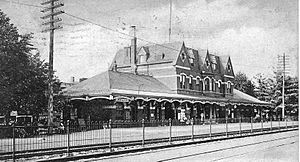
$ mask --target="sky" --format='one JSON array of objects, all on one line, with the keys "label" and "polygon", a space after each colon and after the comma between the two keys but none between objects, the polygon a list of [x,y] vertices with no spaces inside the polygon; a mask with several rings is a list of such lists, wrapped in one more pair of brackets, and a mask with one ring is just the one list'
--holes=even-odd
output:
[{"label": "sky", "polygon": [[[278,56],[285,53],[289,59],[287,67],[290,75],[298,77],[298,43],[298,0],[172,0],[172,11],[171,24],[172,28],[171,41],[184,41],[186,46],[198,49],[206,49],[218,55],[230,55],[235,73],[239,71],[244,72],[250,78],[259,73],[267,75],[272,75],[278,64]],[[137,40],[139,46],[155,43],[165,43],[169,41],[168,34],[170,11],[170,0],[61,0],[65,5],[60,8],[66,12],[59,16],[63,20],[60,24],[63,28],[55,31],[54,58],[54,67],[56,74],[62,81],[69,82],[74,75],[77,80],[84,77],[88,78],[107,70],[116,52],[125,46],[129,46],[132,33],[130,26],[135,25],[137,29],[136,36],[148,41]],[[10,18],[12,23],[18,28],[21,34],[34,33],[32,42],[40,53],[43,59],[48,60],[49,34],[40,32],[47,27],[42,26],[41,0],[0,0],[0,9]]]}]

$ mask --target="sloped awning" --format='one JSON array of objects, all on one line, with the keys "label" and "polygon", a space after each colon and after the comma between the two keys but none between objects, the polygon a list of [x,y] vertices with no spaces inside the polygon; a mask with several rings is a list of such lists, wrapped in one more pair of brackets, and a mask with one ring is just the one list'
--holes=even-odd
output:
[{"label": "sloped awning", "polygon": [[130,100],[141,99],[145,101],[154,100],[158,101],[179,102],[201,103],[203,104],[208,103],[212,104],[225,105],[231,104],[232,105],[244,105],[267,106],[273,106],[272,104],[265,102],[259,100],[242,92],[235,89],[234,88],[233,95],[222,97],[211,97],[203,95],[195,96],[182,94],[178,94],[171,90],[165,85],[156,79],[150,76],[144,75],[137,75],[130,73],[119,72],[111,71],[107,71],[68,88],[63,91],[63,95],[70,97],[73,100],[79,99],[80,100],[91,100],[99,98],[103,98],[111,100],[122,97],[128,98]]}]

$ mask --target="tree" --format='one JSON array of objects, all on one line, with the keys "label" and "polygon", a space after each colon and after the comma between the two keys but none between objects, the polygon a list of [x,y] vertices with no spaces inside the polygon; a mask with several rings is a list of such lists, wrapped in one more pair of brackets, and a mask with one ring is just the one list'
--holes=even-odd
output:
[{"label": "tree", "polygon": [[234,88],[247,94],[252,96],[256,96],[254,94],[254,85],[251,80],[249,80],[245,73],[239,72],[235,75],[234,86]]},{"label": "tree", "polygon": [[47,79],[48,65],[41,60],[39,54],[31,54],[34,49],[30,43],[31,37],[32,39],[32,34],[19,35],[17,28],[14,25],[10,23],[10,19],[0,10],[0,99],[0,114],[6,115],[13,110],[24,113],[38,114],[43,111],[47,108],[47,98],[46,94],[47,90]]},{"label": "tree", "polygon": [[254,92],[255,96],[260,100],[268,102],[275,102],[273,101],[275,86],[276,88],[276,82],[274,78],[267,77],[263,74],[260,73],[253,77],[256,81],[256,84]]},{"label": "tree", "polygon": [[[288,115],[297,116],[298,112],[298,107],[299,105],[298,100],[299,96],[298,87],[298,78],[296,77],[291,77],[289,76],[285,78],[285,107],[286,115]],[[276,105],[277,106],[282,105],[282,78],[281,74],[277,74],[276,77],[276,81],[277,85],[275,89],[274,98],[274,102]]]}]

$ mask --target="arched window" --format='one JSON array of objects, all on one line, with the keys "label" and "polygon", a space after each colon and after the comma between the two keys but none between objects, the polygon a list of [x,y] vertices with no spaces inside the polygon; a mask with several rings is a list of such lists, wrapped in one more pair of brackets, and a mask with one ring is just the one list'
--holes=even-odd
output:
[{"label": "arched window", "polygon": [[231,83],[227,82],[226,87],[226,93],[229,93],[230,88],[230,84]]},{"label": "arched window", "polygon": [[193,79],[193,76],[190,76],[189,79],[189,89],[192,90],[193,90],[193,83],[192,85],[193,81],[192,83]]},{"label": "arched window", "polygon": [[185,89],[186,85],[185,87],[186,75],[185,74],[181,74],[180,77],[180,87],[181,89]]},{"label": "arched window", "polygon": [[205,91],[210,91],[210,79],[209,78],[205,78],[204,82],[205,86],[204,90],[205,88]]},{"label": "arched window", "polygon": [[222,93],[223,93],[223,86],[221,81],[217,82],[219,83],[218,87],[219,85],[219,92]]},{"label": "arched window", "polygon": [[211,82],[211,91],[215,91],[214,79],[212,79]]},{"label": "arched window", "polygon": [[215,92],[219,92],[219,86],[218,82],[215,82]]},{"label": "arched window", "polygon": [[203,81],[201,79],[199,82],[199,91],[203,91]]},{"label": "arched window", "polygon": [[196,86],[195,90],[201,91],[200,90],[200,84],[199,86],[200,82],[200,81],[198,77],[196,79]]}]

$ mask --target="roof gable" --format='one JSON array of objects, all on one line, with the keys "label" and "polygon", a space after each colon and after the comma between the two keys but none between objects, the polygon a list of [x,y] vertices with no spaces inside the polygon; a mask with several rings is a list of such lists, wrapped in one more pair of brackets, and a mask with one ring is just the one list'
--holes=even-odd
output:
[{"label": "roof gable", "polygon": [[227,75],[234,76],[233,66],[232,65],[230,57],[228,57],[228,61],[226,65],[226,73],[225,74]]},{"label": "roof gable", "polygon": [[209,54],[209,52],[207,49],[206,54],[203,62],[202,69],[203,71],[207,73],[212,73],[213,71],[212,72],[211,62]]},{"label": "roof gable", "polygon": [[182,46],[179,52],[178,52],[176,60],[175,65],[177,65],[185,67],[190,67],[189,58],[188,50],[186,48],[184,42],[183,42]]}]

